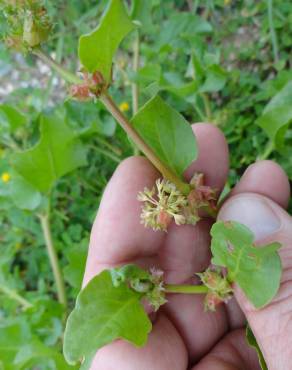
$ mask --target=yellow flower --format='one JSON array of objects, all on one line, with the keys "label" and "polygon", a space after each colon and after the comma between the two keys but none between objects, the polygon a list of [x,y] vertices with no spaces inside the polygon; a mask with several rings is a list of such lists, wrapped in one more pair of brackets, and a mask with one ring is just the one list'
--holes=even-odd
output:
[{"label": "yellow flower", "polygon": [[2,181],[5,183],[9,182],[11,178],[10,174],[6,172],[4,172],[1,176]]},{"label": "yellow flower", "polygon": [[123,102],[119,105],[119,109],[123,112],[125,112],[129,111],[130,107],[128,103],[127,102]]},{"label": "yellow flower", "polygon": [[232,0],[224,0],[224,5],[226,6],[230,5],[231,1]]}]

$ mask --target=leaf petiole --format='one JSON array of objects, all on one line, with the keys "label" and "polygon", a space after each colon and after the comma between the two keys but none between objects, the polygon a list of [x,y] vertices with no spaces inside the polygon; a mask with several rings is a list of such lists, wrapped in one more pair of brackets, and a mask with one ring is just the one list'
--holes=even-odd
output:
[{"label": "leaf petiole", "polygon": [[166,293],[173,293],[192,294],[204,294],[208,293],[209,289],[204,285],[180,285],[166,284],[164,287]]},{"label": "leaf petiole", "polygon": [[60,75],[63,79],[69,83],[74,84],[79,84],[83,83],[83,80],[64,68],[52,58],[41,50],[40,48],[36,48],[31,52],[35,55],[40,59],[46,64],[49,66]]}]

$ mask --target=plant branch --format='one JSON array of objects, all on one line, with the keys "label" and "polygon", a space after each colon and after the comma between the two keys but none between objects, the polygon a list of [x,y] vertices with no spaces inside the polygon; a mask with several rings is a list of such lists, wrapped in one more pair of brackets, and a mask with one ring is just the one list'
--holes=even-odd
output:
[{"label": "plant branch", "polygon": [[147,157],[163,176],[165,178],[174,183],[179,190],[184,194],[188,194],[191,186],[181,180],[163,163],[159,159],[152,150],[144,141],[128,120],[119,109],[112,99],[108,94],[100,95],[100,99],[107,109],[119,123],[129,136],[135,143],[138,147]]},{"label": "plant branch", "polygon": [[49,211],[48,213],[40,215],[39,216],[44,237],[51,266],[53,273],[57,291],[58,301],[63,304],[66,309],[67,306],[67,300],[66,296],[65,285],[62,273],[60,267],[58,258],[53,242],[49,218]]},{"label": "plant branch", "polygon": [[31,303],[21,296],[15,291],[5,286],[1,283],[0,286],[0,292],[6,295],[13,300],[19,303],[23,308],[25,310],[34,306]]},{"label": "plant branch", "polygon": [[176,285],[168,284],[164,286],[166,294],[167,293],[174,293],[193,294],[203,294],[208,293],[209,290],[208,289],[205,285]]}]

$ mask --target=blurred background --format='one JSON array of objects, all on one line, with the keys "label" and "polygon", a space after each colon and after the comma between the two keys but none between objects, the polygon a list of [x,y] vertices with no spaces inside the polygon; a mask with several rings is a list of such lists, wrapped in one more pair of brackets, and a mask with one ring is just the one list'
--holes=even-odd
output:
[{"label": "blurred background", "polygon": [[[0,43],[0,369],[67,369],[61,351],[65,317],[72,307],[81,285],[88,245],[89,234],[104,187],[115,169],[123,159],[136,152],[126,136],[99,102],[77,102],[70,98],[66,84],[42,62],[33,56],[20,54],[8,49],[5,42]],[[220,127],[227,137],[231,154],[231,170],[225,193],[236,183],[247,166],[258,159],[274,159],[283,166],[292,180],[292,131],[289,125],[292,120],[292,3],[288,0],[205,0],[153,0],[141,1],[128,1],[131,16],[140,22],[141,28],[126,38],[115,59],[112,94],[123,112],[130,117],[135,109],[135,91],[139,90],[139,107],[158,92],[190,122],[206,121]],[[97,23],[108,1],[79,0],[61,1],[45,0],[45,4],[54,26],[49,39],[44,48],[65,67],[73,71],[78,71],[77,45],[79,36],[92,30]],[[41,122],[50,121],[50,132],[45,134],[57,143],[59,152],[63,151],[65,137],[70,137],[70,148],[66,147],[66,155],[56,158],[61,171],[47,178],[49,140],[43,140],[44,129]],[[0,34],[6,34],[5,16],[0,13]],[[23,160],[34,158],[34,166],[28,166],[20,171]],[[56,254],[48,259],[48,252],[54,248]],[[52,266],[59,270],[53,273]]]}]

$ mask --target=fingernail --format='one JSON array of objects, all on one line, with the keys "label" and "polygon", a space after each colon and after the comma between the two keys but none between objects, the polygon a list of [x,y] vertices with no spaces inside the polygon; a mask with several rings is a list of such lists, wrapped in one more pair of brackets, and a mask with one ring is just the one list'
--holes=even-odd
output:
[{"label": "fingernail", "polygon": [[247,226],[254,233],[256,241],[270,236],[280,229],[281,223],[279,219],[273,210],[265,200],[258,197],[246,196],[237,196],[236,198],[232,198],[226,202],[220,211],[218,217],[221,220],[228,221],[230,220],[239,222]]}]

